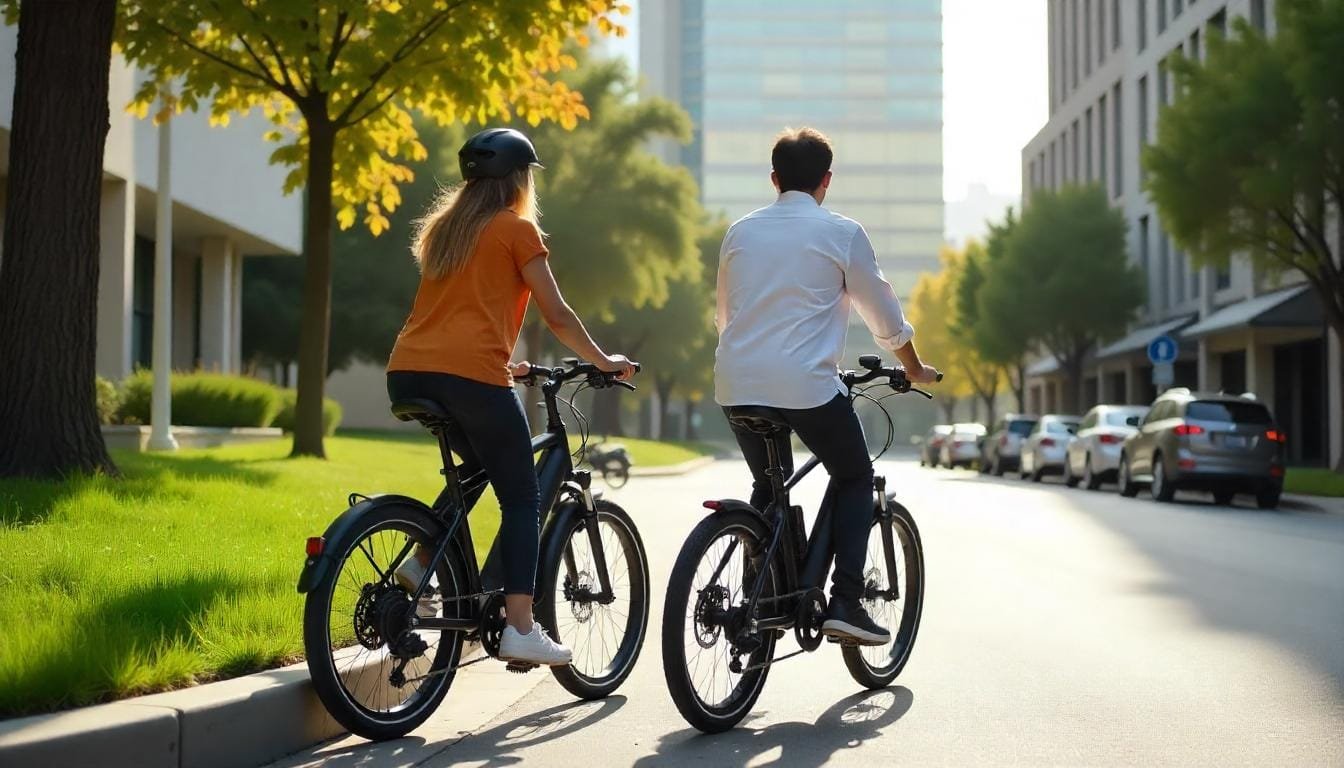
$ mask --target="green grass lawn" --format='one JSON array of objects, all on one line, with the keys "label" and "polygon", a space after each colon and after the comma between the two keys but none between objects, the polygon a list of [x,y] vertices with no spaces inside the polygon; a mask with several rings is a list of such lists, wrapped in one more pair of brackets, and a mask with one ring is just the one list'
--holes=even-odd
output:
[{"label": "green grass lawn", "polygon": [[[365,434],[327,439],[329,460],[288,459],[289,441],[157,455],[119,453],[114,456],[125,477],[78,479],[66,483],[0,480],[0,717],[53,710],[252,672],[300,657],[302,596],[295,591],[306,536],[319,534],[345,506],[348,492],[399,492],[431,501],[440,487],[437,447],[428,440]],[[482,556],[498,527],[498,513],[490,496],[471,518]]]},{"label": "green grass lawn", "polygon": [[[653,467],[675,465],[706,455],[713,455],[715,448],[709,444],[691,441],[659,441],[622,437],[613,437],[610,442],[624,445],[629,453],[635,467]],[[572,446],[577,448],[577,438],[571,436],[570,441]],[[591,438],[590,445],[596,444],[600,438]]]},{"label": "green grass lawn", "polygon": [[1284,492],[1336,497],[1344,496],[1344,475],[1325,468],[1290,467],[1286,473],[1284,485]]}]

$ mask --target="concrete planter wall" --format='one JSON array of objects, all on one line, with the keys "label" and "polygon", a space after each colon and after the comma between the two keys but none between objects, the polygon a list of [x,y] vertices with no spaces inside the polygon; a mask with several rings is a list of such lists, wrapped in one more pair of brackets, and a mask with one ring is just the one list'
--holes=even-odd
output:
[{"label": "concrete planter wall", "polygon": [[[183,426],[174,426],[170,429],[180,448],[204,448],[232,444],[257,442],[283,437],[283,430],[274,427],[256,428],[244,427],[234,428]],[[108,449],[122,449],[144,452],[147,448],[151,431],[149,426],[135,425],[102,425],[101,430]]]}]

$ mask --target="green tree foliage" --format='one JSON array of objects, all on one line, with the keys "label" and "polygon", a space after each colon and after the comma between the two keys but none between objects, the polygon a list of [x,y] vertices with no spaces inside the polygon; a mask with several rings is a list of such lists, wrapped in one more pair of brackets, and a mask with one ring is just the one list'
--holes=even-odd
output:
[{"label": "green tree foliage", "polygon": [[1120,335],[1145,297],[1142,274],[1127,262],[1124,239],[1125,223],[1122,214],[1109,206],[1105,193],[1095,186],[1036,192],[1008,240],[1002,258],[992,262],[981,295],[981,312],[992,318],[1017,318],[1024,342],[1040,345],[1059,360],[1067,380],[1063,395],[1064,410],[1076,411],[1082,401],[1084,356],[1096,342]]},{"label": "green tree foliage", "polygon": [[1014,210],[1009,208],[1002,223],[990,224],[984,249],[968,253],[956,290],[958,309],[957,335],[969,342],[985,363],[1003,368],[1013,390],[1019,411],[1025,411],[1025,359],[1031,344],[1023,319],[1025,315],[1014,313],[1002,316],[991,314],[981,308],[985,300],[982,294],[988,278],[1007,251],[1007,244],[1018,223]]},{"label": "green tree foliage", "polygon": [[306,187],[305,268],[299,354],[300,366],[294,454],[323,456],[322,403],[329,342],[333,221],[348,229],[360,218],[375,235],[390,226],[387,214],[401,204],[400,186],[414,177],[408,163],[427,157],[411,113],[426,115],[439,123],[519,119],[535,125],[550,119],[569,129],[588,113],[579,95],[555,76],[577,64],[565,46],[586,43],[585,28],[595,20],[603,29],[613,29],[609,14],[627,9],[619,0],[518,0],[475,4],[464,0],[276,0],[223,3],[206,0],[122,0],[116,34],[125,59],[150,72],[135,100],[145,114],[167,87],[174,91],[158,115],[165,118],[172,107],[193,109],[208,102],[212,119],[226,124],[232,115],[259,109],[276,125],[267,137],[279,145],[270,159],[290,167],[286,191]]},{"label": "green tree foliage", "polygon": [[1178,58],[1170,64],[1182,96],[1162,113],[1155,142],[1144,154],[1148,190],[1173,239],[1199,262],[1224,266],[1234,254],[1247,254],[1258,269],[1271,273],[1297,273],[1320,297],[1328,323],[1338,338],[1344,337],[1344,137],[1344,0],[1281,0],[1277,4],[1277,35],[1270,39],[1239,18],[1230,39],[1211,36],[1205,61]]}]

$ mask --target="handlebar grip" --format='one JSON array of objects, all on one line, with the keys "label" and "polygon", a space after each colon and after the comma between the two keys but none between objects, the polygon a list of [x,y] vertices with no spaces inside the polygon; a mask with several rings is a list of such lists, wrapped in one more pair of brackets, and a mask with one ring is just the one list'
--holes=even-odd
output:
[{"label": "handlebar grip", "polygon": [[935,382],[941,382],[943,379],[943,374],[944,373],[940,372],[936,375]]},{"label": "handlebar grip", "polygon": [[640,372],[642,368],[641,364],[638,362],[633,362],[632,360],[632,365],[636,373]]}]

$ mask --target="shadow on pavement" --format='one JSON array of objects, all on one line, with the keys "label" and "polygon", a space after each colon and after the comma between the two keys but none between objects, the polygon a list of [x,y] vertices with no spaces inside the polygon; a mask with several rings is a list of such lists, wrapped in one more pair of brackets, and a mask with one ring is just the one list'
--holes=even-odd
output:
[{"label": "shadow on pavement", "polygon": [[913,705],[913,695],[909,689],[900,686],[876,691],[868,691],[843,698],[825,711],[814,723],[798,722],[779,723],[758,729],[742,726],[722,734],[709,735],[687,728],[662,736],[655,753],[636,762],[635,767],[698,764],[721,766],[742,766],[778,750],[778,756],[766,765],[809,766],[824,766],[843,750],[853,749],[882,734],[882,729],[900,719]]},{"label": "shadow on pavement", "polygon": [[[514,752],[559,739],[595,725],[619,711],[626,703],[626,696],[614,695],[602,700],[560,704],[522,716],[468,736],[425,762],[425,766],[448,766],[466,763],[480,767],[514,765],[524,760]],[[601,756],[593,755],[594,764],[601,765]]]}]

